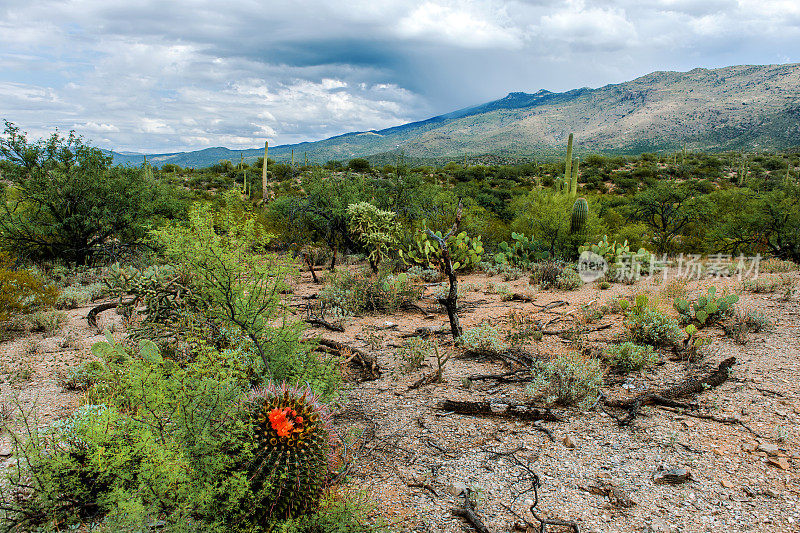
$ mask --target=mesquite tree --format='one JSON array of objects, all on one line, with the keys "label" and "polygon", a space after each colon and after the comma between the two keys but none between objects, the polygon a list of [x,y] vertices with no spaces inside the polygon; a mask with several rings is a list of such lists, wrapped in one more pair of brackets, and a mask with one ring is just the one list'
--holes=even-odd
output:
[{"label": "mesquite tree", "polygon": [[447,296],[439,300],[440,304],[446,308],[450,322],[452,337],[457,340],[462,334],[462,330],[457,312],[457,278],[448,247],[447,242],[452,236],[457,234],[461,221],[463,205],[460,198],[454,223],[449,232],[441,238],[429,229],[427,231],[428,235],[438,243],[440,250],[444,272],[448,279],[449,283],[449,290]]}]

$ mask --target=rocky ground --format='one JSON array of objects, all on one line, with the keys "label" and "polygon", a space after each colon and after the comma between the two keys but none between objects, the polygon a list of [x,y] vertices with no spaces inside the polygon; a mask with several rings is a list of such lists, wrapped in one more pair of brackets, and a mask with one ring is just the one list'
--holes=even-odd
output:
[{"label": "rocky ground", "polygon": [[[472,526],[451,511],[463,503],[462,491],[470,491],[479,515],[491,532],[525,530],[525,523],[536,523],[529,511],[534,473],[541,482],[537,512],[543,517],[576,521],[582,531],[611,532],[672,531],[798,531],[800,527],[800,425],[800,313],[796,295],[787,300],[781,293],[755,294],[743,291],[739,307],[763,312],[775,325],[768,331],[750,335],[747,344],[737,344],[719,328],[706,328],[702,334],[711,341],[700,360],[688,364],[663,351],[660,363],[646,371],[625,376],[608,376],[605,396],[618,399],[707,372],[728,356],[737,357],[732,376],[725,384],[698,395],[702,411],[728,423],[686,415],[666,408],[644,407],[631,426],[621,427],[598,405],[583,410],[555,408],[562,421],[537,423],[460,415],[438,409],[441,399],[506,401],[527,399],[524,385],[488,380],[468,380],[471,375],[502,373],[506,368],[498,361],[463,358],[445,334],[438,337],[439,348],[451,355],[442,382],[411,389],[412,384],[436,366],[430,357],[419,370],[405,371],[397,351],[417,328],[446,326],[446,313],[411,311],[351,319],[342,333],[313,327],[308,333],[345,343],[376,355],[382,371],[380,379],[348,383],[335,416],[335,428],[348,443],[347,455],[351,462],[343,483],[375,506],[373,513],[401,531],[473,531]],[[103,337],[85,323],[90,306],[68,311],[67,323],[56,332],[19,335],[0,344],[0,414],[10,420],[22,410],[35,413],[41,425],[66,415],[78,404],[80,394],[63,388],[64,375],[80,361],[91,357],[90,346]],[[465,329],[486,322],[509,329],[511,312],[564,329],[613,296],[646,292],[667,302],[664,283],[616,284],[602,292],[594,283],[570,292],[533,290],[525,278],[509,282],[475,273],[460,280],[467,290],[463,299],[462,321]],[[620,315],[607,315],[593,321],[591,327],[608,326],[584,338],[586,349],[600,349],[622,332]],[[576,349],[573,343],[555,334],[523,347],[542,358]],[[306,273],[294,289],[293,302],[300,305],[320,289]],[[121,337],[125,333],[122,318],[109,311],[100,315],[99,327]],[[532,302],[503,301],[497,289],[531,295]],[[11,461],[10,439],[5,433],[0,440],[0,461]],[[714,281],[713,285],[739,291],[738,281]],[[429,286],[421,306],[435,311]],[[690,294],[712,282],[689,282]],[[666,482],[669,472],[687,478],[675,484]],[[543,305],[560,300],[567,304],[542,312]]]}]

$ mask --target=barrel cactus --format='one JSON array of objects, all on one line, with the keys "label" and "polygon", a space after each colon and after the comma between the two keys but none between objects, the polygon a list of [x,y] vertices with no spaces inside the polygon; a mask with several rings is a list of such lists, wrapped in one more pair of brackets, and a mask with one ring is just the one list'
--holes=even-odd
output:
[{"label": "barrel cactus", "polygon": [[579,198],[574,203],[572,211],[570,231],[574,233],[582,231],[585,227],[588,216],[588,201],[584,198]]},{"label": "barrel cactus", "polygon": [[329,420],[329,413],[310,389],[293,387],[269,385],[252,391],[247,401],[257,439],[257,447],[251,466],[251,481],[256,492],[262,500],[261,510],[268,517],[282,519],[300,516],[315,511],[328,476],[332,441]]}]

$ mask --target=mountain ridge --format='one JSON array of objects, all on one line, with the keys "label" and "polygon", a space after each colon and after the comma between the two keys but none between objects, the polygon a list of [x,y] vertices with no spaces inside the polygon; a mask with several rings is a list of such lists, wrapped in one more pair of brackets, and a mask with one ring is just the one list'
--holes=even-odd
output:
[{"label": "mountain ridge", "polygon": [[[715,151],[738,149],[783,149],[800,145],[800,64],[738,65],[714,69],[696,68],[689,71],[655,71],[626,82],[610,84],[594,89],[585,87],[557,93],[542,89],[534,93],[514,91],[499,99],[417,121],[378,130],[354,131],[321,140],[270,147],[270,158],[280,161],[288,160],[293,149],[297,161],[307,156],[311,161],[345,160],[357,157],[383,159],[402,150],[405,156],[414,159],[453,159],[490,154],[518,157],[546,156],[562,152],[569,132],[575,133],[576,155],[592,152],[639,153],[645,151],[674,150],[686,143],[688,148]],[[157,165],[172,163],[182,166],[207,166],[223,159],[252,161],[263,155],[263,148],[233,150],[223,147],[212,147],[197,151],[147,155],[148,160]],[[143,155],[125,155],[113,152],[116,163],[141,164]]]}]

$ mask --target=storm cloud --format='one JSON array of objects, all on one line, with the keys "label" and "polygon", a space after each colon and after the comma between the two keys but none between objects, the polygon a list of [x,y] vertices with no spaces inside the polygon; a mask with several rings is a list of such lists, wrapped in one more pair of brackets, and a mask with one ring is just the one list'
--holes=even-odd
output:
[{"label": "storm cloud", "polygon": [[20,125],[33,136],[47,135],[54,129],[75,130],[99,146],[121,150],[155,152],[189,150],[218,146],[254,148],[268,138],[272,145],[320,139],[350,131],[385,128],[498,98],[512,91],[559,90],[621,82],[655,70],[682,70],[750,63],[800,62],[800,4],[794,0],[660,0],[368,1],[364,0],[230,1],[187,0],[163,1],[74,0],[70,1],[0,1],[0,116]]}]

